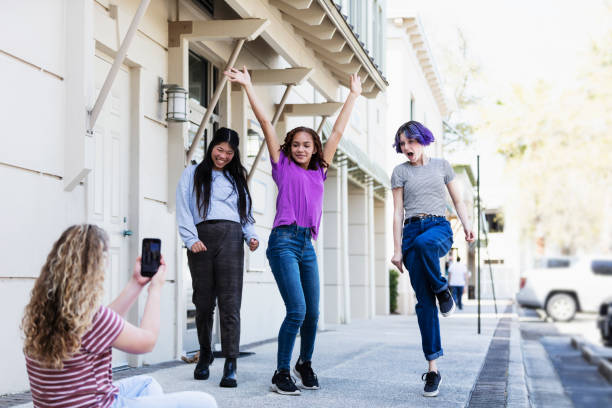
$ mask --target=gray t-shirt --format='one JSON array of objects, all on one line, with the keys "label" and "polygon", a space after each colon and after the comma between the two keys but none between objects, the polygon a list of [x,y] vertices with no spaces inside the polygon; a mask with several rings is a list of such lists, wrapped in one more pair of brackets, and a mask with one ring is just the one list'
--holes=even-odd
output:
[{"label": "gray t-shirt", "polygon": [[391,185],[392,189],[403,187],[404,220],[418,214],[428,214],[440,216],[444,216],[446,208],[445,199],[445,185],[455,178],[455,174],[451,166],[446,159],[439,158],[431,158],[424,166],[412,166],[409,161],[399,165],[394,168],[391,179]]}]

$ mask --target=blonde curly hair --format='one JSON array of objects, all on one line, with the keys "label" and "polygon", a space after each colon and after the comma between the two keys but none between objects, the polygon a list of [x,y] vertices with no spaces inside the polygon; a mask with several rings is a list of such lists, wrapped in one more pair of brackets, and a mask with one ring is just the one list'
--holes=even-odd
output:
[{"label": "blonde curly hair", "polygon": [[32,290],[30,302],[26,307],[22,323],[24,335],[24,353],[47,368],[63,369],[63,362],[79,350],[82,337],[89,328],[103,296],[104,266],[108,237],[104,230],[94,225],[83,224],[69,227],[54,244],[50,253]]}]

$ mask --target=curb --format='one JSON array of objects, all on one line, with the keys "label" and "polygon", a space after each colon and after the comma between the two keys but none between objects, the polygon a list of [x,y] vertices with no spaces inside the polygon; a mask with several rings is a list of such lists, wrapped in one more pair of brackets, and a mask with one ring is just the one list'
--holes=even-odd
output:
[{"label": "curb", "polygon": [[601,358],[599,363],[598,366],[598,370],[602,376],[606,378],[609,383],[612,384],[612,362],[609,360],[602,358]]},{"label": "curb", "polygon": [[532,405],[529,398],[526,380],[526,373],[523,358],[522,343],[520,331],[520,324],[516,310],[516,305],[514,305],[514,313],[511,324],[510,347],[507,390],[507,408],[531,407]]},{"label": "curb", "polygon": [[601,355],[587,343],[582,339],[578,337],[572,337],[571,342],[572,346],[581,352],[582,357],[589,363],[597,366],[599,372],[608,382],[612,384],[612,362],[609,360],[612,359],[612,352],[606,355]]}]

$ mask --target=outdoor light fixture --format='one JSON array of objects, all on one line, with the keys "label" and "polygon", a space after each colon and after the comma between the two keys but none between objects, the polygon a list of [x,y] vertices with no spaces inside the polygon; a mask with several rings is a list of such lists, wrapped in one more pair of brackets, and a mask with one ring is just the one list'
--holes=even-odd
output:
[{"label": "outdoor light fixture", "polygon": [[[174,84],[164,84],[162,78],[159,78],[159,103],[166,101],[167,103],[166,121],[181,122],[185,122],[188,120],[187,115],[188,111],[187,109],[188,93],[185,89]],[[164,89],[166,94],[166,99],[164,99]]]}]

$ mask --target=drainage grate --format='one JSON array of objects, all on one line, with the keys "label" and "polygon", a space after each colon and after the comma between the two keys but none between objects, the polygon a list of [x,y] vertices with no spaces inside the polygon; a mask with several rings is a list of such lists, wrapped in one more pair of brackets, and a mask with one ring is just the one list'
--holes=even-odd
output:
[{"label": "drainage grate", "polygon": [[[467,407],[478,408],[501,407],[506,406],[508,373],[510,345],[510,330],[511,318],[502,318],[499,322],[492,339],[482,368],[480,372],[468,403]],[[511,307],[508,307],[504,313],[511,313]]]}]

